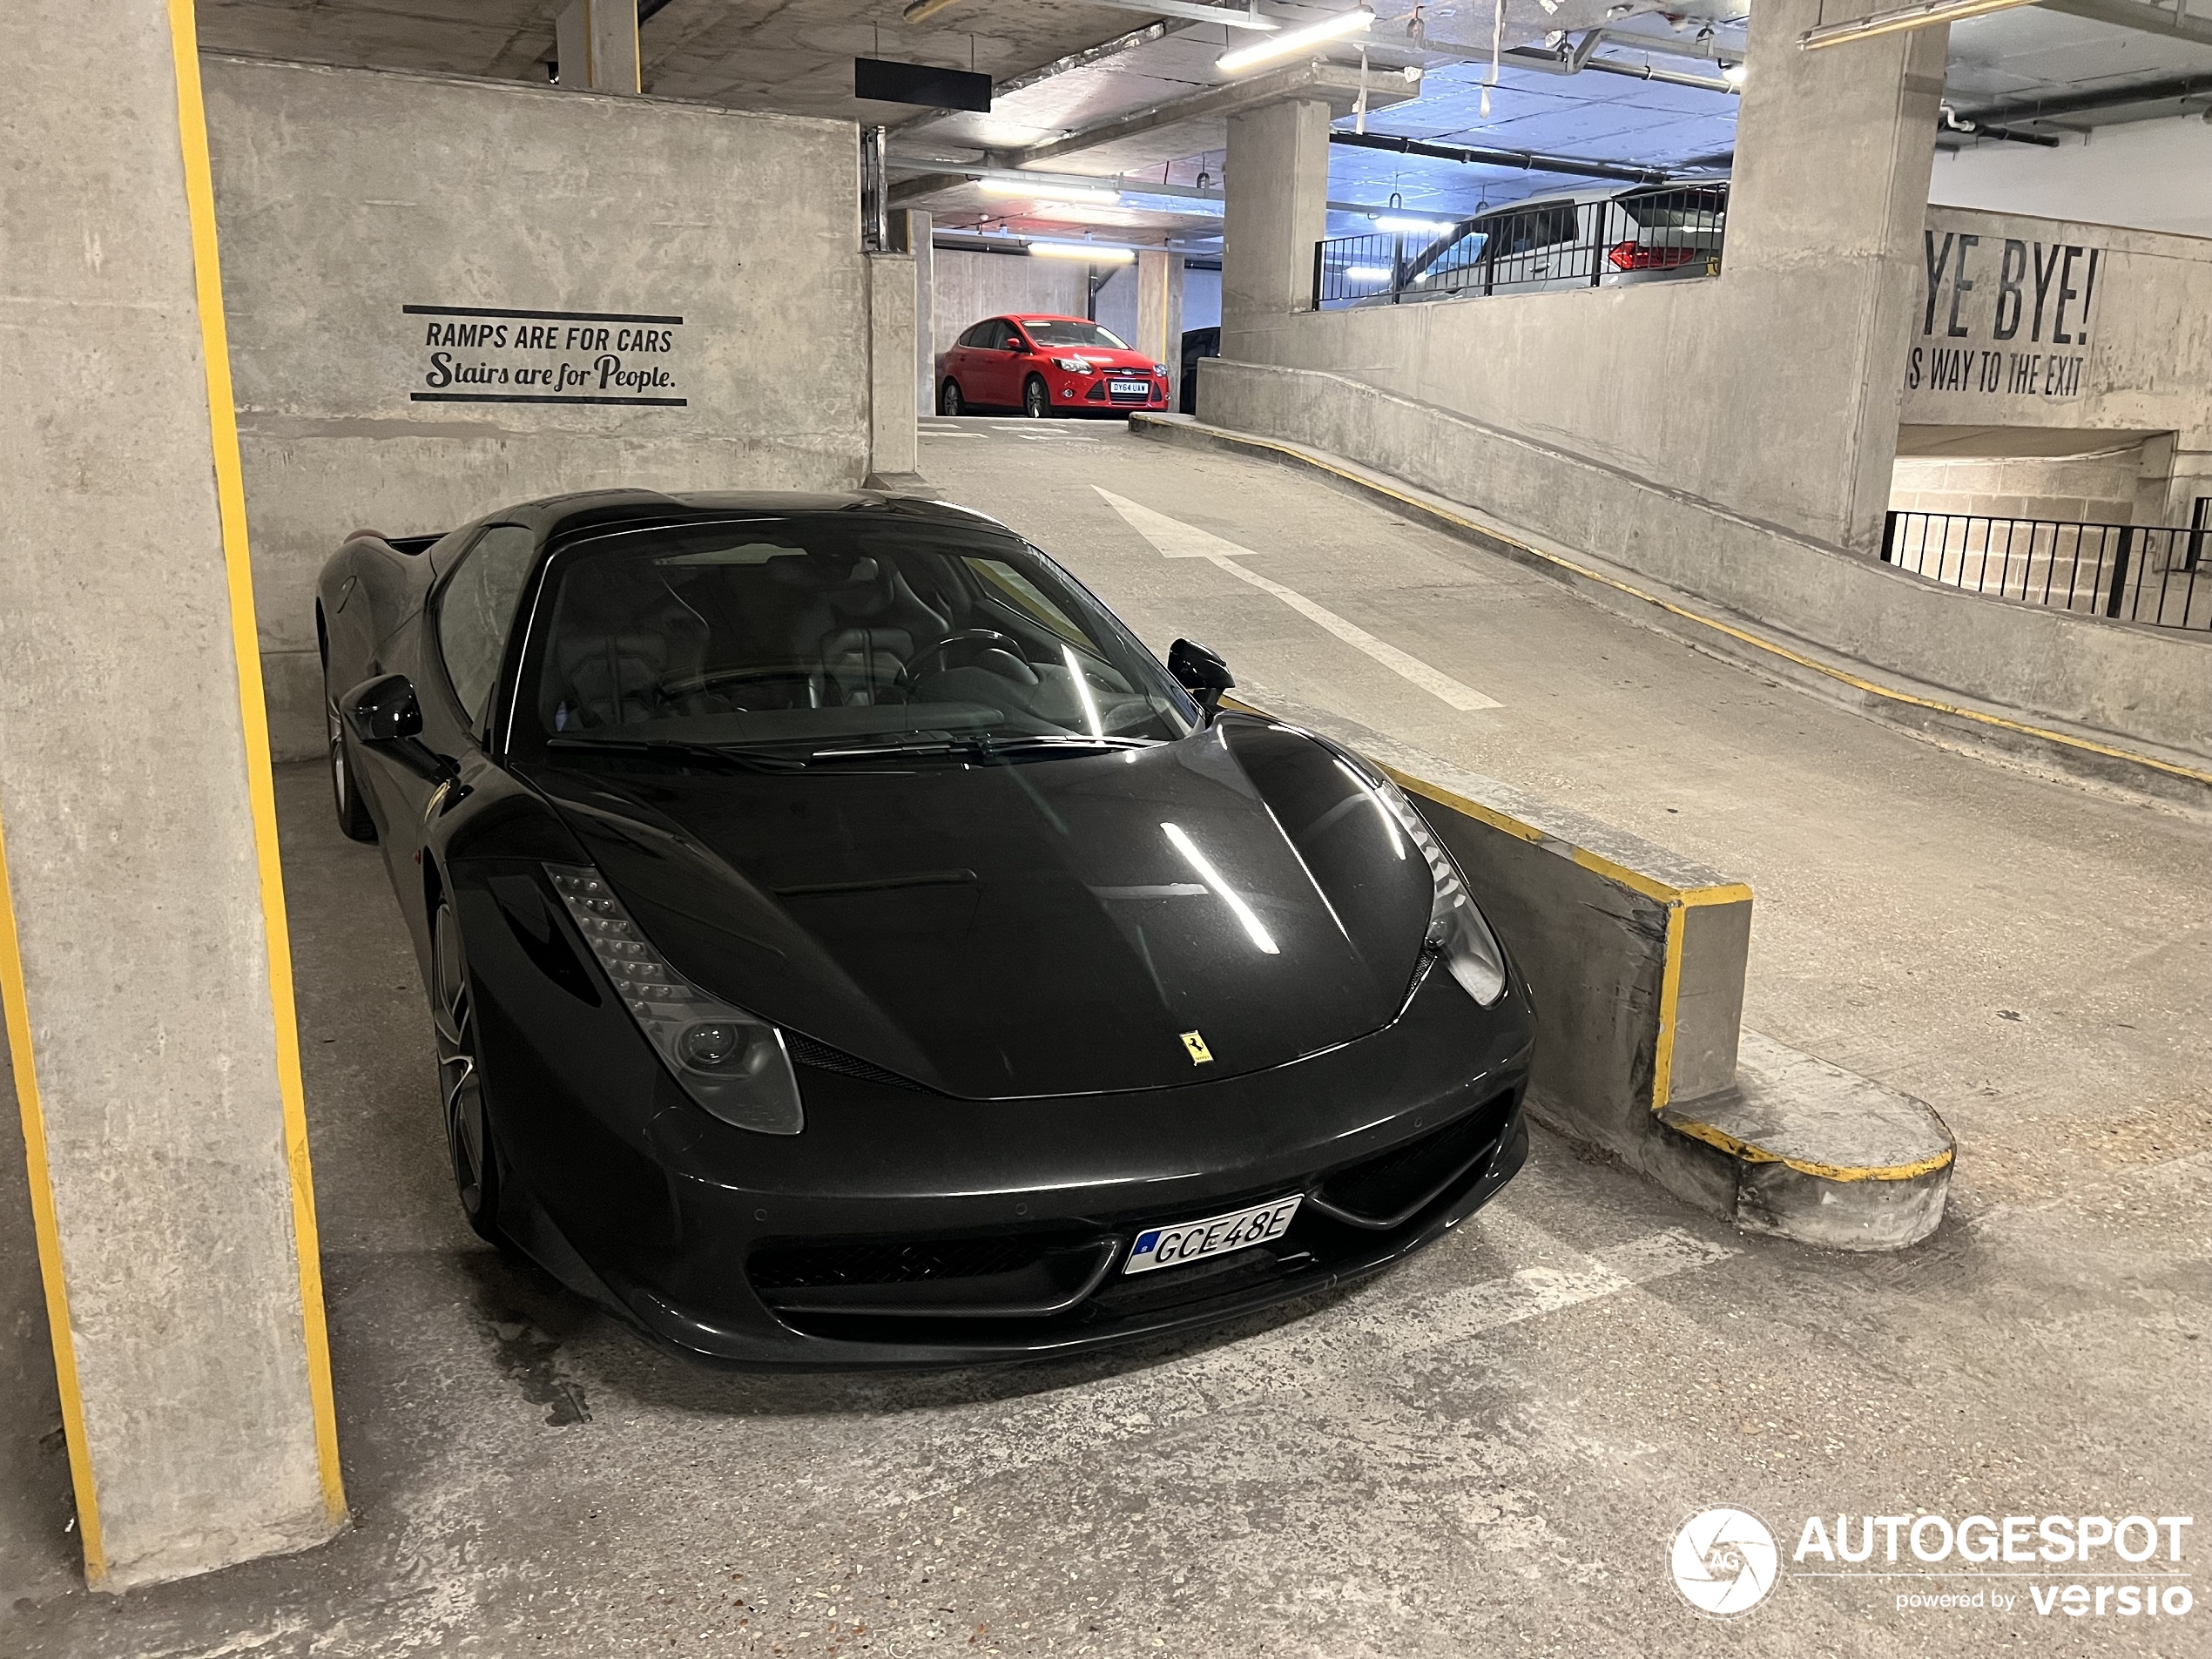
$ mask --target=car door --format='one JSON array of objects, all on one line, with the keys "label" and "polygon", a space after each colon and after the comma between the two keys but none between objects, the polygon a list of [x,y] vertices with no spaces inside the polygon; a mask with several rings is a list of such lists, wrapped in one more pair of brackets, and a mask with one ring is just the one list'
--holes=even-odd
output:
[{"label": "car door", "polygon": [[1013,383],[1016,361],[1014,329],[1003,318],[991,320],[981,348],[976,353],[978,389],[974,395],[977,401],[996,408],[1010,408],[1019,401],[1019,390]]},{"label": "car door", "polygon": [[[483,726],[517,606],[536,557],[537,534],[521,524],[492,524],[482,530],[434,590],[419,621],[394,638],[384,664],[385,671],[406,674],[414,687],[422,721],[421,740],[435,753],[457,763],[460,786],[471,786],[485,766]],[[370,752],[362,766],[381,846],[396,891],[404,894],[421,885],[418,858],[428,845],[435,817],[454,798],[455,785],[434,783],[391,757]],[[428,949],[427,916],[418,908],[409,908],[408,921],[425,964]]]},{"label": "car door", "polygon": [[972,403],[979,401],[976,387],[976,363],[979,344],[987,335],[988,324],[978,323],[963,331],[945,354],[941,371],[941,380],[950,379],[959,383],[964,399]]}]

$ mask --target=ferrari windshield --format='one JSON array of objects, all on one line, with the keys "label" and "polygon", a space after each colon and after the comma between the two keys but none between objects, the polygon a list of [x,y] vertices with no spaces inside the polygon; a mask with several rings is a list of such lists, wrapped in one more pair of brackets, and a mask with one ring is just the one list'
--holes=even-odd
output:
[{"label": "ferrari windshield", "polygon": [[536,605],[514,712],[518,749],[651,748],[670,755],[711,746],[805,759],[879,751],[946,752],[1006,744],[1028,753],[1175,739],[1196,729],[1197,708],[1121,623],[1046,557],[1011,536],[844,511],[682,524],[613,533],[555,551]]},{"label": "ferrari windshield", "polygon": [[1124,341],[1097,323],[1066,319],[1023,319],[1023,326],[1035,341],[1041,346],[1103,349],[1129,349]]}]

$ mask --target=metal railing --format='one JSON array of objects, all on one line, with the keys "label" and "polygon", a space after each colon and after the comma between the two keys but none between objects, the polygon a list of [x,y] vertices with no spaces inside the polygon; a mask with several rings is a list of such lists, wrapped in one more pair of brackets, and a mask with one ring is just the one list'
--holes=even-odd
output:
[{"label": "metal railing", "polygon": [[2078,523],[1892,510],[1886,515],[1882,559],[1904,570],[1950,586],[2088,615],[2172,628],[2212,631],[2212,529]]},{"label": "metal railing", "polygon": [[1400,302],[1453,295],[1507,293],[1640,283],[1655,280],[1718,274],[1723,254],[1728,185],[1718,184],[1638,189],[1601,199],[1551,201],[1459,221],[1436,233],[1377,233],[1323,240],[1314,245],[1314,308]]}]

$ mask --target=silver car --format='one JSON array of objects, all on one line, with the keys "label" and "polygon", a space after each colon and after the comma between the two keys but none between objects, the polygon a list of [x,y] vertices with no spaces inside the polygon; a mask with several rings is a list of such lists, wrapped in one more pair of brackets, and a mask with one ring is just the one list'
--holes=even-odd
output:
[{"label": "silver car", "polygon": [[1319,305],[1379,305],[1469,296],[1629,285],[1718,274],[1723,250],[1729,184],[1725,180],[1692,185],[1641,185],[1588,190],[1514,205],[1462,221],[1431,241],[1414,236],[1372,235],[1324,242],[1317,250],[1317,293]]}]

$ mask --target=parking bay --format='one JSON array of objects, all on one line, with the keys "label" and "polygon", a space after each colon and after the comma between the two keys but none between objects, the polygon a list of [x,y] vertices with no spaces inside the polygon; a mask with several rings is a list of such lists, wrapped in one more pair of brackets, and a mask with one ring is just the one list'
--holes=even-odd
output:
[{"label": "parking bay", "polygon": [[[1138,442],[1111,425],[926,422],[922,468],[952,498],[999,515],[1071,567],[1159,648],[1184,633],[1223,651],[1249,689],[1324,707],[1745,876],[1759,894],[1746,1017],[1761,1030],[1930,1100],[1961,1141],[1949,1223],[1898,1258],[1842,1258],[1738,1235],[1548,1136],[1501,1200],[1406,1269],[1308,1311],[1184,1345],[1076,1366],[860,1379],[724,1377],[678,1366],[466,1233],[442,1161],[422,997],[375,853],[335,834],[318,767],[280,769],[280,804],[353,1531],[327,1549],[114,1599],[57,1596],[10,1628],[22,1653],[513,1651],[544,1634],[567,1651],[827,1651],[832,1639],[879,1651],[1464,1653],[1480,1642],[1531,1652],[1612,1648],[1635,1629],[1645,1651],[1936,1652],[1986,1643],[1988,1625],[1898,1614],[1866,1587],[1791,1580],[1754,1629],[1693,1622],[1665,1575],[1665,1547],[1684,1516],[1723,1502],[1765,1514],[2041,1513],[2100,1495],[2187,1510],[2205,1483],[2208,1113],[2212,888],[2195,821],[1941,750],[1695,653],[1515,568],[1279,468]],[[1243,549],[1238,563],[1499,706],[1465,709],[1208,558],[1169,559],[1099,489]],[[2100,1631],[2114,1652],[2159,1651],[2142,1628]]]}]

